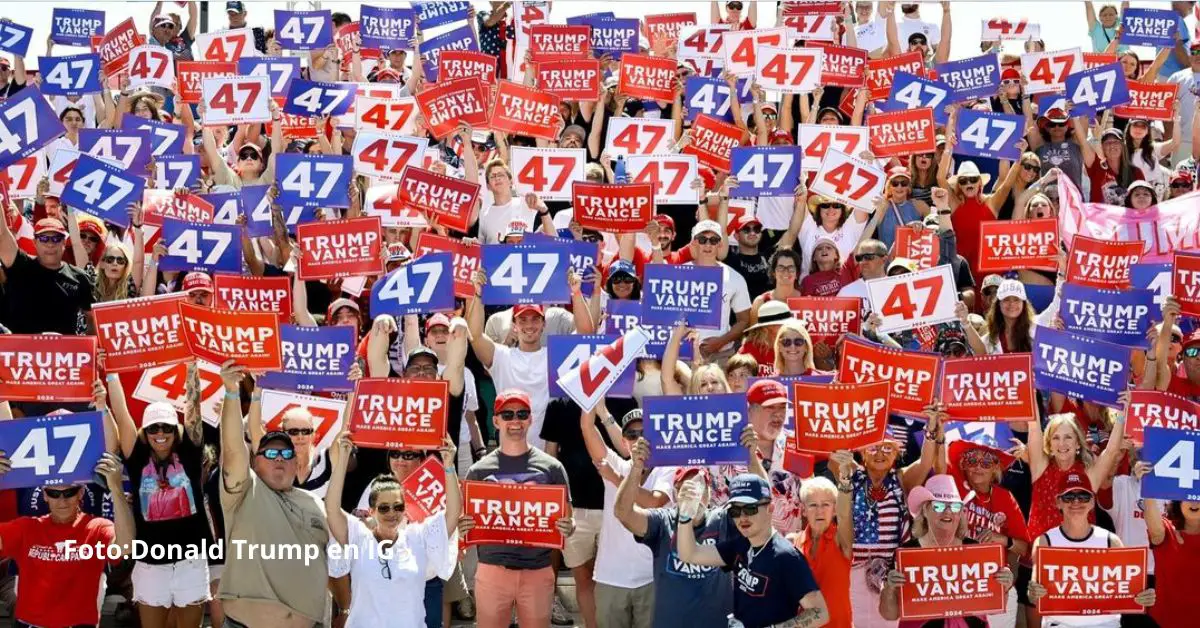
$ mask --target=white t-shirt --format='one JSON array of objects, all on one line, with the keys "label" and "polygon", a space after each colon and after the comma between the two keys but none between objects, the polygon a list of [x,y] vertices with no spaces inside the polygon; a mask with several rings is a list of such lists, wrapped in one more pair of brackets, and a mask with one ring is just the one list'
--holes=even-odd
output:
[{"label": "white t-shirt", "polygon": [[493,362],[490,368],[495,387],[497,392],[512,388],[521,390],[530,395],[533,414],[532,421],[527,438],[529,444],[540,449],[545,449],[545,442],[540,437],[541,429],[544,422],[546,409],[549,401],[548,378],[548,350],[544,347],[534,352],[523,352],[516,348],[496,345]]},{"label": "white t-shirt", "polygon": [[864,279],[860,278],[842,287],[837,294],[838,297],[856,297],[861,299],[862,311],[863,320],[869,315],[872,310],[869,302],[867,286]]},{"label": "white t-shirt", "polygon": [[509,202],[503,205],[485,205],[479,220],[479,236],[483,244],[491,244],[500,243],[511,222],[515,220],[522,220],[527,226],[527,230],[535,229],[537,216],[536,212],[529,208],[521,197],[514,196]]},{"label": "white t-shirt", "polygon": [[908,38],[915,33],[924,33],[931,49],[935,47],[940,43],[940,27],[933,23],[924,21],[918,18],[910,18],[902,14],[897,24],[900,48],[904,51],[908,51]]},{"label": "white t-shirt", "polygon": [[[653,555],[649,547],[637,542],[632,535],[615,516],[615,503],[618,487],[604,480],[604,498],[603,517],[599,535],[593,577],[596,582],[620,588],[633,589],[653,583]],[[657,491],[667,495],[673,495],[672,483],[675,469],[671,466],[652,469],[641,486],[646,490]],[[604,462],[621,478],[627,477],[632,468],[631,463],[609,449]]]},{"label": "white t-shirt", "polygon": [[[739,273],[723,263],[717,262],[723,270],[722,291],[723,315],[721,319],[721,326],[719,330],[705,329],[697,330],[701,340],[722,335],[728,332],[730,328],[728,313],[732,312],[734,314],[750,310],[752,303],[744,277]],[[691,261],[685,265],[694,265]],[[721,349],[729,347],[731,343]]]},{"label": "white t-shirt", "polygon": [[775,230],[787,230],[795,207],[795,198],[780,196],[778,197],[758,197],[754,214],[761,223],[764,229]]},{"label": "white t-shirt", "polygon": [[855,30],[856,40],[859,48],[871,52],[886,46],[887,42],[886,33],[886,21],[877,16],[872,21],[858,25]]},{"label": "white t-shirt", "polygon": [[806,219],[798,236],[798,241],[801,247],[801,277],[808,276],[810,269],[812,255],[818,239],[823,237],[831,240],[836,243],[840,258],[843,262],[851,256],[861,237],[866,226],[867,222],[858,222],[855,215],[850,215],[842,226],[831,232],[820,226],[815,219]]},{"label": "white t-shirt", "polygon": [[[1117,535],[1126,547],[1149,547],[1148,530],[1144,519],[1143,500],[1140,494],[1141,485],[1139,480],[1130,475],[1120,475],[1113,478],[1112,493],[1113,507],[1106,510],[1113,520]],[[1153,552],[1149,552],[1148,565],[1148,573],[1153,575],[1155,568]]]}]

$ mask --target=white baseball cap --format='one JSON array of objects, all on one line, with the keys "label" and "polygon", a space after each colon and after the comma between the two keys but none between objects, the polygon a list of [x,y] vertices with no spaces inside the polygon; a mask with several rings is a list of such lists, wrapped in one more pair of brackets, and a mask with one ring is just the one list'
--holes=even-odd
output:
[{"label": "white baseball cap", "polygon": [[175,426],[179,425],[178,413],[172,405],[166,402],[154,402],[149,404],[143,414],[142,425],[143,428],[155,424],[162,424]]},{"label": "white baseball cap", "polygon": [[1021,282],[1011,279],[1006,279],[1000,283],[997,293],[997,300],[1002,300],[1008,297],[1017,297],[1024,301],[1028,301],[1025,287]]},{"label": "white baseball cap", "polygon": [[721,235],[722,231],[720,224],[713,220],[703,220],[699,222],[692,228],[691,235],[693,239],[705,232],[712,232],[718,235]]}]

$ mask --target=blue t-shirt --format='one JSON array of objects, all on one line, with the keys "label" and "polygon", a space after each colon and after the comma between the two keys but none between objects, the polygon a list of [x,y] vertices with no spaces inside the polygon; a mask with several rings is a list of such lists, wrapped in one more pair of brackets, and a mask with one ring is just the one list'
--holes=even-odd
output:
[{"label": "blue t-shirt", "polygon": [[750,562],[747,556],[751,546],[748,539],[741,535],[716,545],[726,567],[734,573],[734,616],[748,628],[763,628],[795,618],[800,610],[800,600],[818,587],[806,560],[793,545],[778,533],[773,533],[770,539]]},{"label": "blue t-shirt", "polygon": [[890,249],[895,242],[896,229],[908,223],[921,220],[920,214],[911,200],[898,204],[889,201],[884,210],[884,214],[875,235],[876,239],[880,240]]},{"label": "blue t-shirt", "polygon": [[[1159,71],[1159,76],[1163,78],[1168,78],[1173,74],[1188,67],[1178,61],[1173,50],[1168,54],[1165,62]],[[1188,50],[1188,43],[1191,38],[1190,32],[1183,19],[1179,15],[1175,15],[1177,27],[1181,36],[1184,51]]]},{"label": "blue t-shirt", "polygon": [[[649,547],[653,553],[655,608],[653,628],[728,628],[728,615],[733,611],[733,584],[731,572],[720,568],[682,563],[678,555],[675,535],[678,523],[676,508],[660,508],[647,511],[647,530],[645,536],[634,539]],[[744,538],[734,530],[724,508],[708,510],[703,527],[693,529],[697,544],[715,546],[734,537]]]}]

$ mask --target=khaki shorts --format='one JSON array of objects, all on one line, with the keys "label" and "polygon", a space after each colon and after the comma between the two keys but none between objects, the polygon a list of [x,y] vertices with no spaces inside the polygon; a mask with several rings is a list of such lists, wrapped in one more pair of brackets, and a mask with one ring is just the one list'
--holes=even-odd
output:
[{"label": "khaki shorts", "polygon": [[595,558],[598,545],[598,538],[603,521],[603,509],[573,509],[573,516],[576,530],[566,539],[563,552],[565,566],[572,569],[580,567]]}]

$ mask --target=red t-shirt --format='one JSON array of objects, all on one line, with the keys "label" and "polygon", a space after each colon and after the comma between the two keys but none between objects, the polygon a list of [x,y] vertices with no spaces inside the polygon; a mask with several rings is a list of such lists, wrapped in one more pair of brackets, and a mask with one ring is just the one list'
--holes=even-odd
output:
[{"label": "red t-shirt", "polygon": [[[975,494],[970,501],[965,504],[964,509],[968,523],[968,537],[979,540],[985,531],[1001,534],[1016,540],[1029,541],[1025,518],[1013,496],[1009,491],[997,485],[993,485],[990,495]],[[949,468],[960,488],[964,495],[971,490],[967,484],[965,477],[955,465]]]},{"label": "red t-shirt", "polygon": [[774,362],[775,358],[773,347],[748,342],[743,344],[737,353],[749,355],[755,358],[758,363],[757,377],[770,377],[776,374]]},{"label": "red t-shirt", "polygon": [[112,521],[81,513],[72,524],[56,524],[48,516],[19,518],[0,525],[1,554],[13,558],[21,574],[21,584],[13,619],[34,625],[52,628],[80,625],[97,625],[100,619],[97,603],[101,576],[107,564],[119,564],[119,559],[110,561],[100,558],[81,559],[76,551],[68,553],[60,543],[75,540],[76,546],[89,545],[94,550],[96,544],[110,545],[116,536]]},{"label": "red t-shirt", "polygon": [[[665,263],[676,265],[684,264],[693,261],[690,245],[679,250],[664,255],[664,259]],[[652,262],[652,256],[639,247],[635,247],[633,261],[639,277],[645,277],[645,265]],[[607,269],[605,271],[607,277]]]},{"label": "red t-shirt", "polygon": [[[1119,199],[1114,197],[1105,199],[1105,186],[1116,183],[1116,175],[1108,166],[1106,161],[1097,156],[1090,167],[1085,170],[1090,181],[1090,190],[1089,201],[1095,203],[1121,204],[1123,197]],[[1143,180],[1144,176],[1141,170],[1135,167],[1131,167],[1134,180]]]},{"label": "red t-shirt", "polygon": [[1181,375],[1175,372],[1172,376],[1166,391],[1193,400],[1200,399],[1200,387],[1190,381],[1186,375]]},{"label": "red t-shirt", "polygon": [[1161,628],[1183,628],[1195,625],[1194,612],[1195,604],[1191,589],[1196,567],[1200,562],[1200,535],[1182,534],[1183,543],[1177,542],[1175,529],[1169,520],[1164,520],[1166,534],[1163,542],[1152,548],[1155,564],[1155,585],[1157,596],[1155,605],[1149,608],[1150,617],[1156,621]]},{"label": "red t-shirt", "polygon": [[840,271],[836,270],[829,271],[818,271],[810,273],[801,282],[800,291],[802,296],[816,296],[820,297],[831,296],[836,296],[839,290],[846,284]]},{"label": "red t-shirt", "polygon": [[[1052,458],[1044,471],[1033,484],[1032,496],[1028,526],[1029,538],[1033,540],[1049,530],[1061,524],[1063,519],[1062,513],[1057,507],[1057,497],[1068,473],[1077,473],[1086,477],[1086,469],[1079,459],[1067,470],[1060,469]],[[1094,510],[1089,513],[1089,521],[1094,524],[1095,515]]]}]

